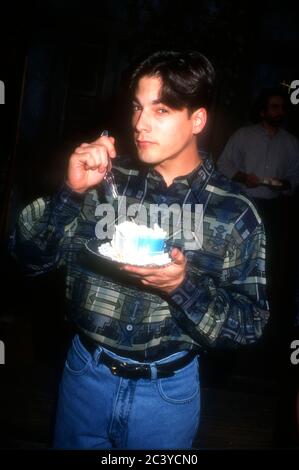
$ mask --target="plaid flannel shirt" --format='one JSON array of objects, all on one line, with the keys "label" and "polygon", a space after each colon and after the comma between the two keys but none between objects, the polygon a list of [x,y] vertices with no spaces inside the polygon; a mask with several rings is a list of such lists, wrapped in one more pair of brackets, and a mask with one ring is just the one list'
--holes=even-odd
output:
[{"label": "plaid flannel shirt", "polygon": [[82,195],[73,192],[65,185],[55,196],[37,199],[22,211],[12,238],[12,251],[28,274],[37,275],[57,267],[64,266],[66,271],[66,294],[69,318],[81,330],[105,347],[119,354],[139,360],[156,360],[180,350],[204,350],[210,347],[231,347],[253,343],[259,339],[270,314],[266,294],[265,261],[265,235],[263,225],[254,205],[248,198],[240,193],[238,186],[216,171],[211,160],[207,158],[189,175],[177,177],[168,188],[161,175],[152,168],[132,166],[132,162],[125,158],[116,158],[113,169],[119,193],[126,198],[127,204],[142,203],[148,210],[151,204],[179,204],[181,208],[188,204],[194,217],[195,204],[203,204],[203,236],[201,248],[190,250],[186,247],[184,238],[169,237],[168,247],[176,246],[182,249],[187,259],[186,277],[182,284],[169,295],[139,285],[130,277],[118,276],[117,272],[110,271],[97,260],[92,263],[84,249],[86,241],[95,236],[95,228],[100,218],[98,208],[105,200],[101,185]]}]

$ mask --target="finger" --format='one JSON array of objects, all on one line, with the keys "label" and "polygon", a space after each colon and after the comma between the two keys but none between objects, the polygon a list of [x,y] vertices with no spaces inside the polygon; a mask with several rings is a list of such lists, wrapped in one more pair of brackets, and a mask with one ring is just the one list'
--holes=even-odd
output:
[{"label": "finger", "polygon": [[86,170],[92,169],[90,170],[95,170],[98,168],[98,164],[97,163],[94,159],[93,156],[88,153],[84,153],[79,155],[76,163],[80,166],[83,164]]},{"label": "finger", "polygon": [[111,158],[108,158],[107,170],[110,171],[111,171],[112,167]]},{"label": "finger", "polygon": [[153,287],[154,288],[160,288],[160,289],[164,287],[162,284],[152,280],[146,279],[141,279],[140,282],[141,284]]},{"label": "finger", "polygon": [[176,264],[184,264],[185,260],[185,257],[181,251],[177,248],[173,248],[171,252],[171,258],[173,259]]},{"label": "finger", "polygon": [[88,148],[90,144],[82,144],[74,150],[74,153],[85,153],[87,152],[87,148]]},{"label": "finger", "polygon": [[90,151],[92,155],[95,159],[98,164],[99,170],[100,172],[104,172],[108,169],[109,161],[110,160],[108,155],[107,150],[104,146],[97,145],[94,145],[90,146]]},{"label": "finger", "polygon": [[77,166],[81,166],[84,165],[85,170],[97,170],[101,173],[104,173],[106,170],[106,168],[101,166],[90,153],[80,153],[78,156],[76,163]]},{"label": "finger", "polygon": [[116,152],[114,144],[115,140],[113,137],[101,136],[92,144],[95,144],[103,146],[106,148],[110,158],[115,158],[116,156]]},{"label": "finger", "polygon": [[152,285],[161,285],[162,282],[163,281],[155,276],[147,276],[141,279]]},{"label": "finger", "polygon": [[129,265],[125,265],[120,269],[122,269],[128,272],[136,274],[142,277],[144,277],[157,274],[157,270],[160,268],[145,268]]},{"label": "finger", "polygon": [[103,146],[97,145],[93,145],[89,144],[89,145],[83,148],[77,152],[75,152],[81,155],[83,154],[81,153],[86,153],[90,154],[93,158],[95,162],[96,167],[99,169],[99,172],[103,172],[107,170],[109,161],[109,158],[107,154],[107,149]]}]

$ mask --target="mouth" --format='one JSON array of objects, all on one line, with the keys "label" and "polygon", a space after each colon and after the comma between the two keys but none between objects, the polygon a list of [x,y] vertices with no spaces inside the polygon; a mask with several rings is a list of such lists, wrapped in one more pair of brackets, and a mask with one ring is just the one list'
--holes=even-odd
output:
[{"label": "mouth", "polygon": [[154,144],[154,142],[145,140],[137,140],[136,143],[137,147],[141,148],[145,148],[150,146]]}]

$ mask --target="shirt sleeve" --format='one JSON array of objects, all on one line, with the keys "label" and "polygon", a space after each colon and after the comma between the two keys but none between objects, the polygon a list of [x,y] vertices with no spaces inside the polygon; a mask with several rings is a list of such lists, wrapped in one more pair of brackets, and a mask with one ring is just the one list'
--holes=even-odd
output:
[{"label": "shirt sleeve", "polygon": [[241,170],[240,166],[241,156],[242,154],[239,143],[239,130],[231,136],[226,145],[217,162],[217,166],[220,172],[230,179],[232,179],[237,172]]},{"label": "shirt sleeve", "polygon": [[220,346],[227,347],[234,347],[240,344],[250,344],[256,342],[261,336],[269,317],[269,309],[266,294],[265,263],[265,235],[261,221],[250,234],[247,230],[242,229],[242,233],[235,226],[223,264],[222,276],[220,281],[208,274],[199,274],[194,270],[188,269],[185,280],[176,290],[171,293],[170,302],[171,313],[180,325],[198,344],[210,347]]},{"label": "shirt sleeve", "polygon": [[69,236],[76,224],[80,211],[81,206],[85,196],[74,192],[65,185],[64,185],[56,195],[50,198],[39,198],[26,207],[22,211],[10,240],[10,251],[24,271],[28,274],[33,276],[47,272],[63,264],[66,250],[67,240],[71,240]]}]

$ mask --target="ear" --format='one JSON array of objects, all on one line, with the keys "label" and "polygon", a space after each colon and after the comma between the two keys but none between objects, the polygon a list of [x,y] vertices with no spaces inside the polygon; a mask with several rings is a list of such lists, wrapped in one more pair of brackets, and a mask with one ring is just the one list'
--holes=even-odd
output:
[{"label": "ear", "polygon": [[207,120],[207,110],[204,108],[198,108],[200,109],[194,111],[192,114],[191,118],[193,122],[193,134],[199,134],[204,128],[206,124]]}]

